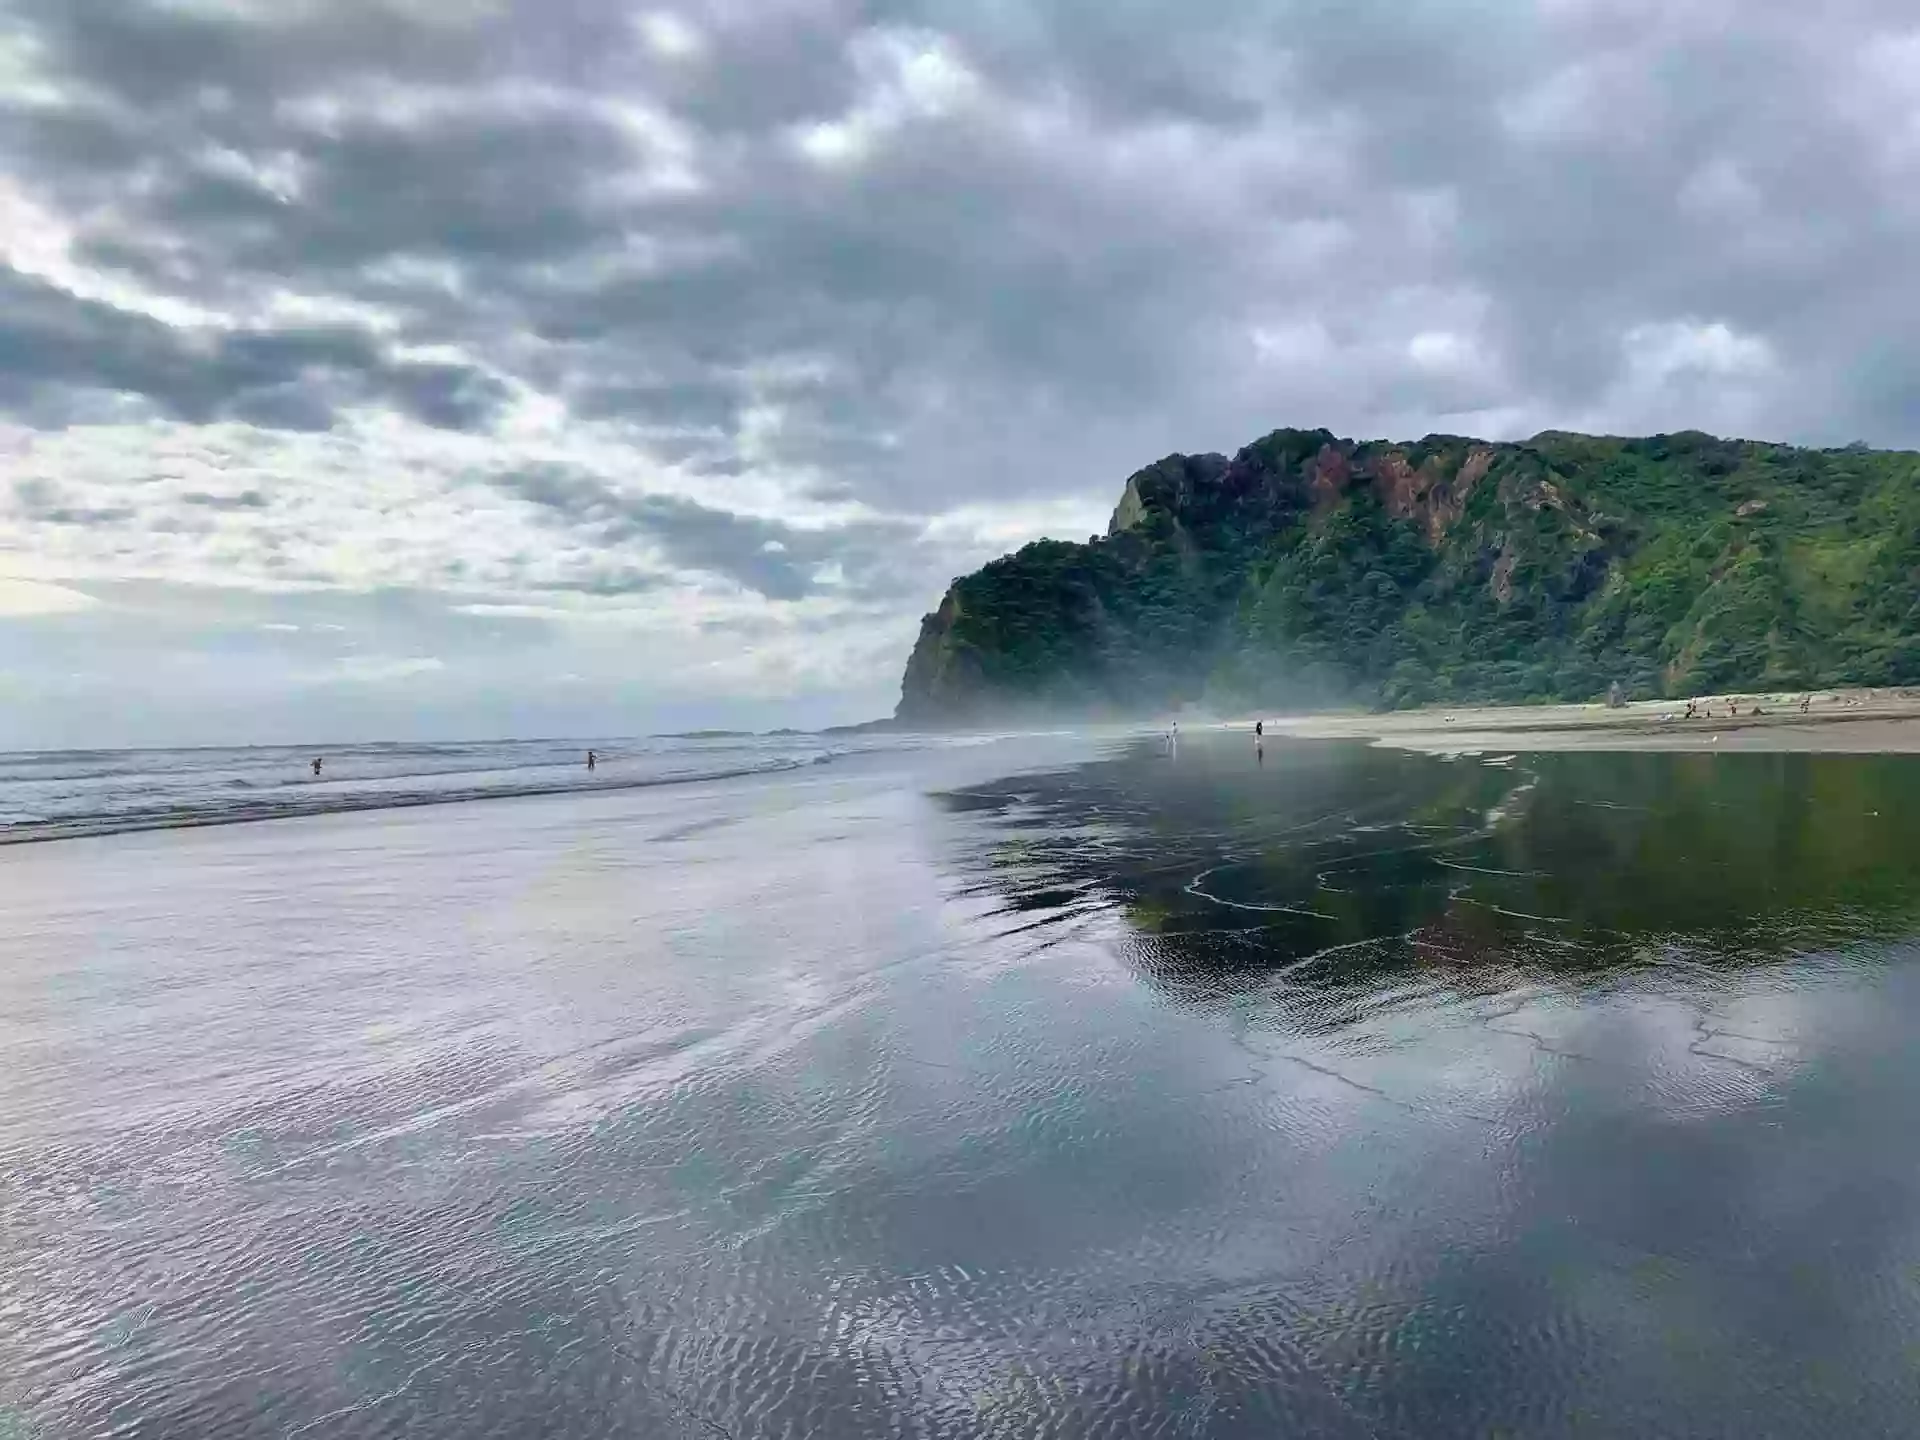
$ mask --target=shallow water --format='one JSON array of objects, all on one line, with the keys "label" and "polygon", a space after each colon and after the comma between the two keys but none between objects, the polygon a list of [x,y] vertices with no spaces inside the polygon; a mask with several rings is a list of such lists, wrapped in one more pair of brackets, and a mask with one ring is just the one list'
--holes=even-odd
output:
[{"label": "shallow water", "polygon": [[1920,763],[1858,756],[1524,755],[1508,766],[1274,741],[1261,762],[1241,737],[1188,737],[1178,757],[1072,739],[890,755],[754,779],[57,842],[0,856],[0,1436],[1346,1436],[1907,1434],[1920,1392],[1920,1057]]},{"label": "shallow water", "polygon": [[[993,737],[786,733],[766,735],[713,732],[694,735],[624,738],[103,751],[0,752],[0,845],[159,828],[178,828],[350,811],[637,788],[773,774],[830,763],[855,755],[973,746]],[[590,750],[598,756],[596,769],[585,765]]]}]

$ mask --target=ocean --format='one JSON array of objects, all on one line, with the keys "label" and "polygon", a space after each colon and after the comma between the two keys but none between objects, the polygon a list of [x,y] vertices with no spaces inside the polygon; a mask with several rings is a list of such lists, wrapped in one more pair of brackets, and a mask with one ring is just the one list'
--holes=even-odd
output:
[{"label": "ocean", "polygon": [[0,1437],[1071,1437],[1898,1436],[1912,1432],[1920,1305],[1920,762],[1867,755],[1585,754],[1427,757],[1339,742],[1192,733],[1171,756],[1154,736],[1072,732],[943,740],[888,736],[611,742],[590,778],[580,743],[329,749],[324,789],[301,779],[309,751],[8,757],[0,767],[12,838],[95,830],[0,852]]},{"label": "ocean", "polygon": [[[883,735],[754,735],[717,732],[663,737],[105,751],[59,751],[0,754],[0,844],[77,835],[236,822],[345,811],[652,786],[773,774],[865,753],[986,742],[980,737],[952,739]],[[585,768],[589,750],[598,758],[595,770]]]}]

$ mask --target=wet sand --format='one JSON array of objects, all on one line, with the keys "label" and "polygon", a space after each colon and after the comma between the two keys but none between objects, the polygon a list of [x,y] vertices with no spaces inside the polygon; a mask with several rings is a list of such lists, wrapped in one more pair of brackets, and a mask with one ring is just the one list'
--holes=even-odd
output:
[{"label": "wet sand", "polygon": [[[1698,718],[1686,719],[1686,701],[1639,702],[1615,710],[1602,704],[1575,705],[1436,708],[1402,712],[1324,714],[1266,719],[1268,734],[1293,737],[1366,739],[1383,746],[1429,753],[1693,751],[1730,750],[1782,753],[1920,753],[1920,692],[1846,690],[1813,692],[1810,707],[1802,712],[1803,692],[1703,697]],[[1253,716],[1231,722],[1229,728],[1252,728]]]},{"label": "wet sand", "polygon": [[552,1436],[1192,1440],[1479,1440],[1486,1436],[1908,1436],[1920,1335],[1920,1049],[1920,765],[1880,756],[1636,754],[1445,760],[1350,742],[1251,744],[1217,730],[1166,748],[1080,734],[888,753],[728,780],[77,839],[0,851],[0,1236],[0,1436],[508,1440]]}]

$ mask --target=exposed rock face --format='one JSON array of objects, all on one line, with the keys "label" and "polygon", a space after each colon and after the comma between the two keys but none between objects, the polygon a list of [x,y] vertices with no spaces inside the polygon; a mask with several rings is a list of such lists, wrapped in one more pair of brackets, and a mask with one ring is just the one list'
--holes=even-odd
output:
[{"label": "exposed rock face", "polygon": [[937,610],[923,619],[919,639],[910,655],[902,688],[902,700],[895,714],[899,720],[916,723],[954,722],[967,718],[981,696],[979,667],[968,648],[950,642],[963,611],[958,581],[948,591]]},{"label": "exposed rock face", "polygon": [[1128,481],[1121,498],[1110,520],[1108,534],[1113,536],[1142,524],[1147,515],[1146,505],[1141,495],[1139,480],[1136,476]]},{"label": "exposed rock face", "polygon": [[1451,474],[1441,456],[1430,456],[1415,470],[1402,451],[1390,450],[1375,462],[1375,484],[1386,512],[1397,519],[1413,520],[1423,527],[1431,544],[1438,545],[1449,528],[1461,517],[1473,492],[1492,464],[1493,452],[1484,446],[1472,450]]},{"label": "exposed rock face", "polygon": [[[1159,581],[1176,592],[1187,633],[1186,665],[1206,659],[1216,647],[1218,622],[1242,586],[1250,553],[1285,532],[1324,523],[1361,491],[1375,495],[1388,516],[1413,524],[1435,548],[1458,522],[1496,459],[1496,448],[1453,439],[1427,442],[1416,460],[1404,446],[1358,445],[1323,432],[1280,431],[1229,459],[1221,455],[1171,456],[1141,470],[1126,481],[1103,540],[1084,547],[1045,542],[957,581],[923,625],[907,667],[897,718],[910,724],[959,723],[1032,705],[1066,704],[1076,709],[1125,708],[1133,681],[1111,693],[1096,678],[1075,675],[1075,660],[1127,651],[1135,638],[1134,588]],[[994,593],[1024,591],[1024,605],[969,605],[969,592]],[[1144,687],[1154,701],[1177,697],[1182,685],[1155,682]],[[1064,584],[1042,579],[1038,571],[1087,571]],[[1066,645],[1032,643],[1038,633]],[[1218,562],[1230,554],[1238,559],[1224,572]]]},{"label": "exposed rock face", "polygon": [[[1904,568],[1885,551],[1885,528],[1848,529],[1870,486],[1882,513],[1911,516],[1914,549],[1920,550],[1920,458],[1795,450],[1688,434],[1622,441],[1551,432],[1514,445],[1435,435],[1413,444],[1357,443],[1320,431],[1280,430],[1234,455],[1168,456],[1125,483],[1106,536],[1083,545],[1043,541],[958,580],[924,623],[905,673],[898,719],[922,725],[965,723],[1027,711],[1140,714],[1207,697],[1306,704],[1335,699],[1391,704],[1444,700],[1630,696],[1692,685],[1825,674],[1803,615],[1887,614],[1869,659],[1844,662],[1866,683],[1920,680],[1920,638],[1907,646],[1900,627],[1920,630],[1919,553]],[[1861,588],[1861,599],[1802,606],[1785,595],[1795,578],[1775,539],[1789,525],[1824,525],[1823,557],[1858,544],[1858,563],[1827,568]]]},{"label": "exposed rock face", "polygon": [[1490,583],[1491,592],[1496,600],[1503,605],[1511,603],[1514,593],[1513,577],[1519,558],[1517,551],[1503,549],[1494,565]]},{"label": "exposed rock face", "polygon": [[1215,494],[1230,466],[1226,458],[1215,453],[1195,456],[1172,456],[1142,470],[1128,480],[1109,525],[1109,537],[1140,528],[1153,514],[1178,518],[1204,507],[1219,497]]},{"label": "exposed rock face", "polygon": [[1308,486],[1315,511],[1324,513],[1338,504],[1352,478],[1352,470],[1345,450],[1330,442],[1323,445],[1313,461]]}]

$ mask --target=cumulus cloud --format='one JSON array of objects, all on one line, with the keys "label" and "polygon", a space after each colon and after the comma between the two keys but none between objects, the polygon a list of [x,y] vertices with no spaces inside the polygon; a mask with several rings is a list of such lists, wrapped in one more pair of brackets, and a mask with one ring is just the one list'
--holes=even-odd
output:
[{"label": "cumulus cloud", "polygon": [[[804,529],[779,520],[716,509],[683,496],[624,489],[593,476],[556,467],[542,467],[495,476],[495,484],[530,504],[547,523],[584,532],[601,552],[638,540],[655,548],[665,563],[690,571],[721,577],[769,600],[789,601],[852,584],[864,593],[896,594],[919,575],[901,575],[896,565],[899,548],[917,542],[921,528],[902,521],[861,520]],[[595,569],[578,588],[602,594],[654,589],[662,577],[637,570],[613,573]]]},{"label": "cumulus cloud", "polygon": [[501,382],[466,365],[392,358],[368,333],[351,328],[175,327],[153,316],[80,296],[11,267],[0,271],[0,401],[30,423],[49,425],[121,414],[120,400],[144,401],[159,413],[201,423],[230,418],[273,429],[331,429],[340,408],[353,404],[390,407],[426,425],[455,429],[481,428],[504,397]]},{"label": "cumulus cloud", "polygon": [[[1203,3],[1177,7],[770,0],[254,3],[250,0],[0,0],[0,575],[101,600],[85,611],[0,604],[6,626],[58,626],[130,687],[163,683],[156,661],[111,639],[170,616],[208,694],[256,695],[260,646],[280,646],[286,675],[316,673],[335,600],[408,594],[428,631],[379,654],[443,658],[440,671],[364,672],[357,696],[405,685],[409,715],[513,718],[466,684],[469,638],[503,682],[540,683],[538,649],[468,627],[534,624],[569,651],[566,687],[642,724],[649,706],[808,698],[843,718],[887,701],[916,621],[951,576],[1026,538],[1096,531],[1124,474],[1167,451],[1230,448],[1280,424],[1323,424],[1357,436],[1706,427],[1823,443],[1920,444],[1920,301],[1908,265],[1920,225],[1920,39],[1894,0],[1846,0],[1815,13],[1788,0],[1538,0],[1495,7]],[[633,690],[630,659],[644,651],[687,693]],[[11,683],[32,692],[44,645],[23,640]],[[139,607],[99,588],[138,581]]]}]

